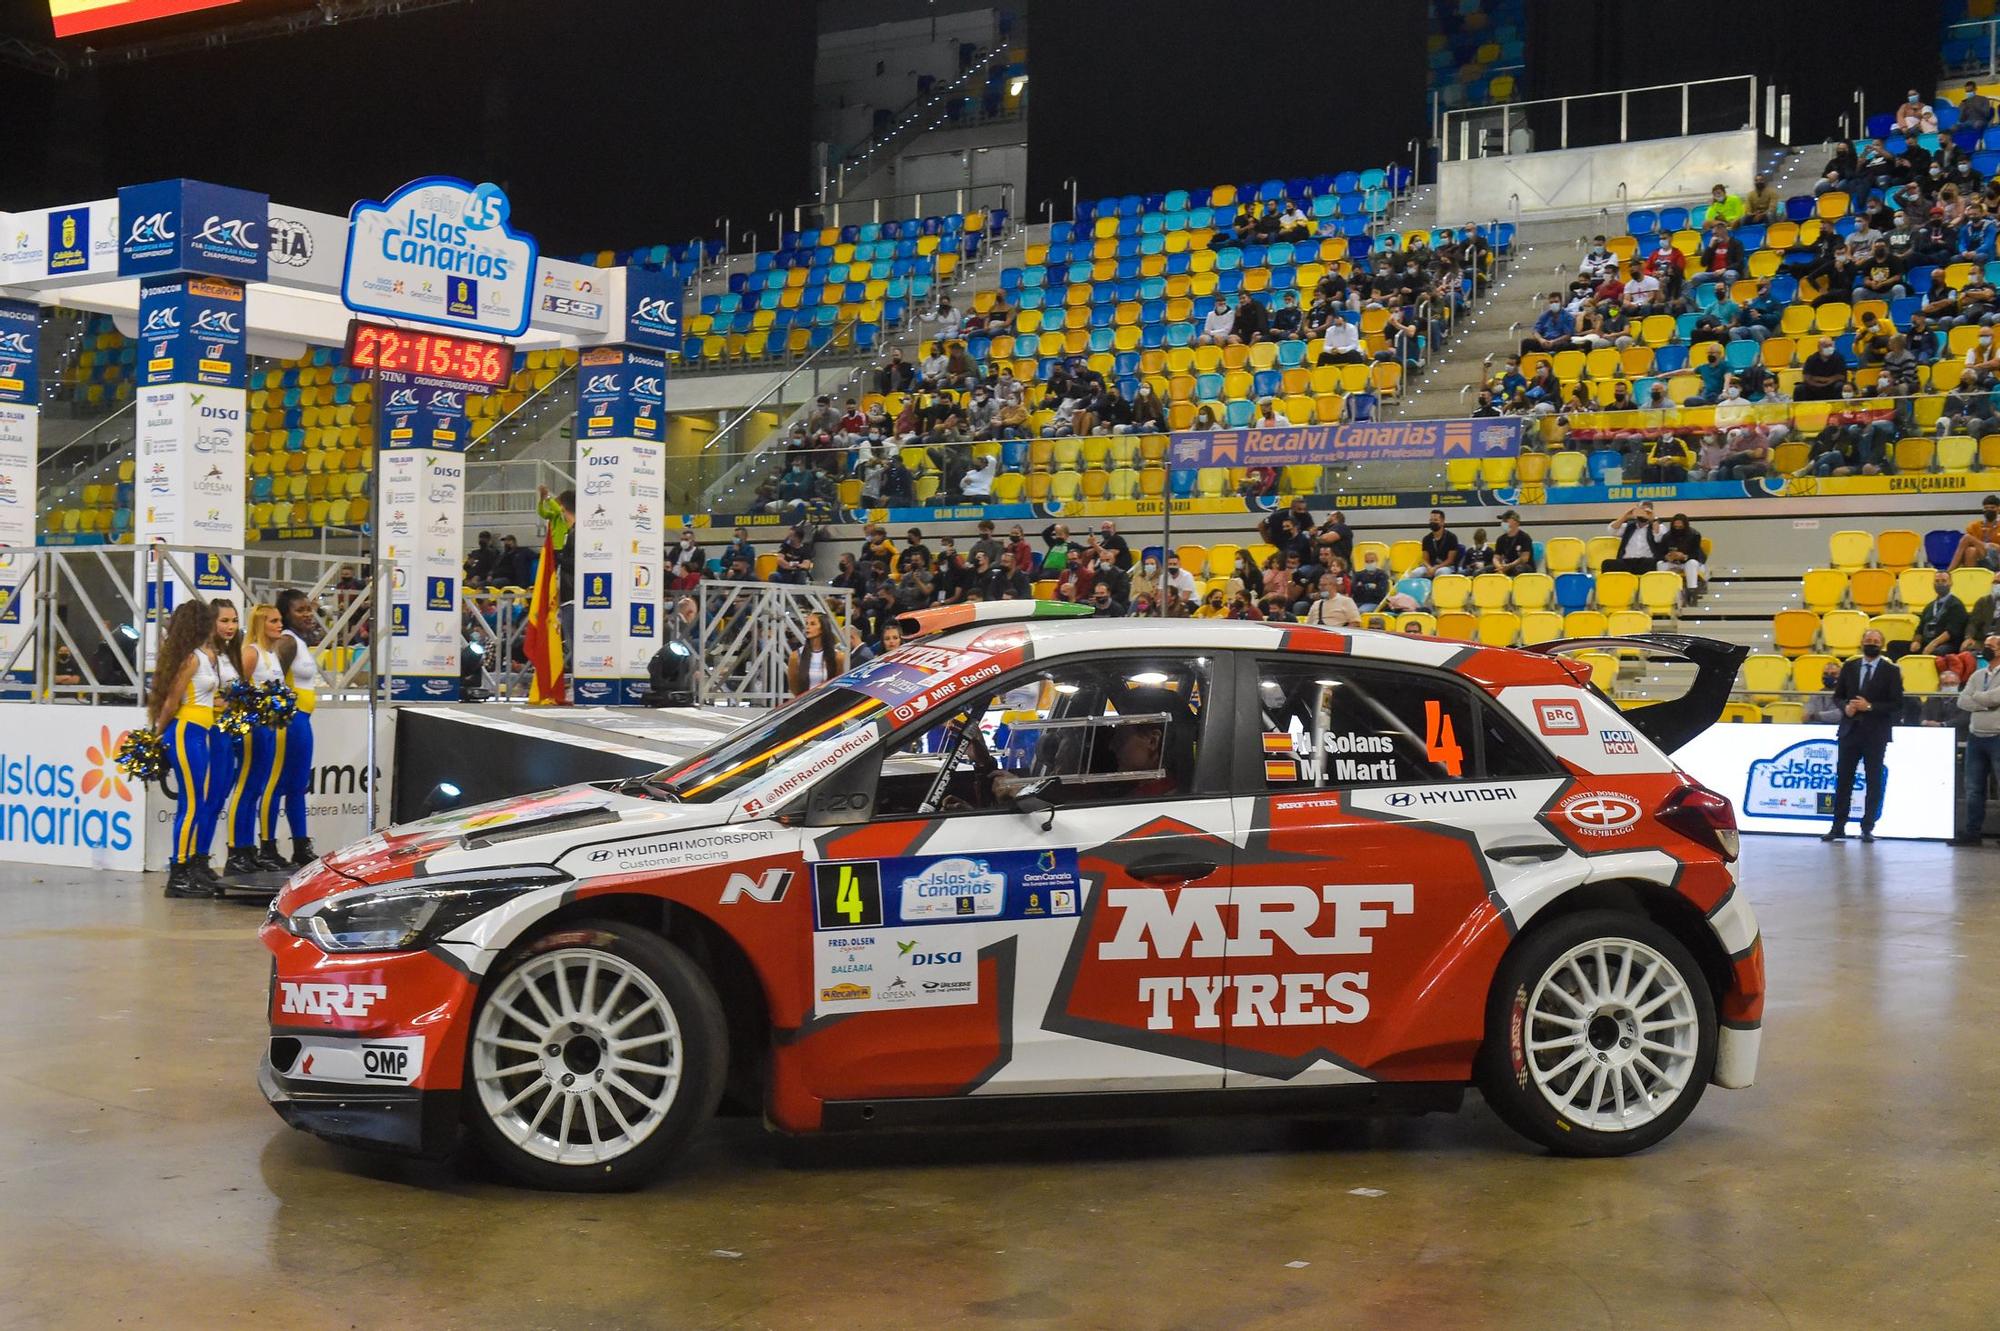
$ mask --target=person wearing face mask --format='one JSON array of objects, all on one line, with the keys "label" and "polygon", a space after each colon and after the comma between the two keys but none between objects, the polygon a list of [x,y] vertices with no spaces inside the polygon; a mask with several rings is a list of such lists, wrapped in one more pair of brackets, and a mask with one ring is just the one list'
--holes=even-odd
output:
[{"label": "person wearing face mask", "polygon": [[1960,675],[1950,667],[1940,670],[1938,692],[1923,699],[1919,711],[1917,725],[1926,728],[1948,728],[1965,731],[1971,715],[1958,706],[1961,683]]},{"label": "person wearing face mask", "polygon": [[1840,390],[1847,385],[1847,362],[1835,348],[1831,337],[1822,337],[1813,352],[1799,368],[1799,385],[1791,400],[1797,402],[1836,402],[1840,400]]},{"label": "person wearing face mask", "polygon": [[1874,841],[1873,830],[1881,812],[1885,775],[1884,755],[1904,702],[1904,687],[1900,669],[1883,655],[1884,635],[1870,628],[1862,636],[1862,655],[1843,664],[1833,695],[1843,708],[1838,731],[1833,822],[1823,841],[1845,840],[1857,765],[1866,771],[1866,794],[1859,822],[1863,842]]},{"label": "person wearing face mask", "polygon": [[1570,345],[1575,333],[1574,320],[1563,304],[1561,292],[1549,292],[1543,312],[1536,319],[1532,335],[1523,339],[1520,350],[1525,353],[1537,352],[1551,353],[1565,349]]},{"label": "person wearing face mask", "polygon": [[1159,584],[1159,562],[1154,552],[1148,549],[1144,554],[1137,569],[1130,576],[1130,588],[1135,616],[1138,612],[1137,608],[1142,600],[1150,604],[1157,599]]},{"label": "person wearing face mask", "polygon": [[1192,617],[1196,619],[1216,619],[1229,617],[1229,609],[1225,606],[1222,590],[1216,589],[1209,592],[1204,596],[1199,606],[1194,611]]},{"label": "person wearing face mask", "polygon": [[1369,551],[1364,553],[1362,567],[1354,574],[1352,582],[1352,596],[1360,610],[1365,613],[1373,610],[1387,598],[1389,590],[1388,572],[1380,565],[1376,552]]},{"label": "person wearing face mask", "polygon": [[1839,681],[1841,668],[1836,664],[1829,664],[1822,672],[1823,691],[1814,695],[1806,702],[1804,710],[1804,722],[1808,724],[1838,725],[1844,715],[1844,707],[1835,695]]},{"label": "person wearing face mask", "polygon": [[1957,706],[1966,716],[1964,783],[1965,801],[1955,844],[1979,845],[1985,820],[1986,794],[1989,780],[2000,776],[2000,634],[1984,639],[1978,665],[1968,673],[1958,693]]},{"label": "person wearing face mask", "polygon": [[1459,571],[1463,555],[1463,547],[1458,537],[1447,527],[1444,512],[1434,508],[1429,515],[1429,530],[1421,540],[1422,558],[1418,566],[1409,570],[1412,576],[1427,578]]},{"label": "person wearing face mask", "polygon": [[1934,576],[1935,596],[1920,614],[1913,642],[1915,651],[1931,655],[1942,655],[1956,652],[1966,633],[1969,618],[1967,607],[1952,592],[1952,578],[1950,573],[1940,569]]}]

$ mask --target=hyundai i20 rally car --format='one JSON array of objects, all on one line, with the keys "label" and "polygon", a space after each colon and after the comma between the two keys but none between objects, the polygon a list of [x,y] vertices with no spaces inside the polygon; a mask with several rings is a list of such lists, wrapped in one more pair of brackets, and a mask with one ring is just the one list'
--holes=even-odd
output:
[{"label": "hyundai i20 rally car", "polygon": [[1623,713],[1562,655],[1303,626],[1074,618],[1028,602],[929,611],[908,627],[920,635],[665,771],[460,810],[370,836],[300,872],[283,889],[261,934],[274,958],[262,1090],[290,1124],[341,1142],[430,1155],[468,1139],[522,1181],[559,1188],[629,1187],[666,1165],[725,1099],[785,1132],[1250,1110],[1283,1114],[1452,1110],[1475,1085],[1507,1124],[1555,1152],[1611,1156],[1655,1144],[1688,1116],[1708,1084],[1749,1086],[1758,1054],[1764,959],[1752,910],[1737,887],[1734,812],[1667,756],[1720,713],[1741,648],[1663,635],[1639,644],[1694,661],[1697,681],[1686,697]]}]

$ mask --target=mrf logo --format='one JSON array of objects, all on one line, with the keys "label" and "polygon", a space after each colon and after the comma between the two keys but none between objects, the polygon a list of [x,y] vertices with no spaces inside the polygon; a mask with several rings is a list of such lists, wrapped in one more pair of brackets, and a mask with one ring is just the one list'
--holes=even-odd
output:
[{"label": "mrf logo", "polygon": [[325,1017],[340,1016],[356,1018],[366,1016],[375,1003],[386,996],[386,987],[382,985],[279,981],[282,1013]]},{"label": "mrf logo", "polygon": [[[1276,959],[1363,956],[1374,951],[1375,935],[1396,915],[1410,914],[1415,906],[1412,883],[1308,886],[1186,887],[1171,896],[1154,889],[1111,888],[1105,894],[1106,908],[1121,912],[1115,934],[1098,945],[1098,959],[1113,962],[1214,958],[1219,973],[1223,959],[1274,957],[1271,973],[1140,975],[1136,991],[1150,1030],[1202,1031],[1230,1027],[1333,1025],[1365,1021],[1369,1011],[1367,970],[1329,971],[1325,963],[1281,970]],[[1233,906],[1233,927],[1225,914]]]}]

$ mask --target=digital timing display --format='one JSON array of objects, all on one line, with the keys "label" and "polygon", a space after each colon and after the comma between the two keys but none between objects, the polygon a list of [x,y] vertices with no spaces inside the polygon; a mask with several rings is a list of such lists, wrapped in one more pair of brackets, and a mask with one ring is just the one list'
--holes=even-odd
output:
[{"label": "digital timing display", "polygon": [[513,362],[512,348],[507,343],[467,337],[443,331],[415,330],[354,320],[350,324],[347,348],[348,363],[355,369],[425,375],[456,381],[472,387],[491,389],[503,388],[510,380]]}]

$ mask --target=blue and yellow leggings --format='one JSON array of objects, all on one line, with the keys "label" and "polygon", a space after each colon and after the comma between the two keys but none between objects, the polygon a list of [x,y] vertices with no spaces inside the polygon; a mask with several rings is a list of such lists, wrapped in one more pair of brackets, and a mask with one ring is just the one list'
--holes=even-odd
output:
[{"label": "blue and yellow leggings", "polygon": [[307,789],[313,765],[314,745],[310,712],[300,711],[295,713],[285,730],[276,734],[274,759],[267,787],[267,799],[260,822],[264,840],[275,839],[278,811],[283,808],[291,836],[295,839],[308,839],[307,812]]},{"label": "blue and yellow leggings", "polygon": [[202,808],[208,797],[211,756],[211,727],[178,718],[168,723],[163,737],[167,754],[177,778],[178,789],[172,826],[173,840],[169,858],[174,863],[187,863],[196,856]]},{"label": "blue and yellow leggings", "polygon": [[230,848],[255,847],[263,820],[259,815],[268,803],[274,767],[275,734],[268,726],[254,725],[244,743],[243,758],[228,796],[227,822]]}]

